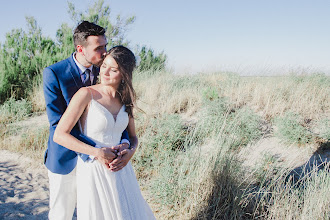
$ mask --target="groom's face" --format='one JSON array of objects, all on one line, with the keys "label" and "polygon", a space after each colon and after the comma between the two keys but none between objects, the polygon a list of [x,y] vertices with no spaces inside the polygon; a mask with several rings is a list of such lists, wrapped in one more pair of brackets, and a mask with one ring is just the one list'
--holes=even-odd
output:
[{"label": "groom's face", "polygon": [[106,52],[107,41],[105,36],[103,35],[101,36],[91,36],[87,37],[87,43],[85,47],[83,47],[83,51],[86,62],[92,65],[100,66],[102,63],[104,56]]}]

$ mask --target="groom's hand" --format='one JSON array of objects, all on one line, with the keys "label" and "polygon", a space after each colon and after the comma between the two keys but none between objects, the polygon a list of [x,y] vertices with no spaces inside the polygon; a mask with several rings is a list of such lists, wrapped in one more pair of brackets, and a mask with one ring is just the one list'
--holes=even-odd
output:
[{"label": "groom's hand", "polygon": [[104,148],[100,148],[99,151],[98,155],[95,157],[100,163],[106,166],[106,168],[110,169],[109,163],[110,164],[117,156],[117,151],[115,149],[111,148],[110,148],[102,147]]},{"label": "groom's hand", "polygon": [[125,150],[120,151],[118,157],[111,162],[110,165],[110,170],[114,172],[121,170],[124,166],[125,167],[132,157],[134,153],[133,150],[127,149],[123,149]]}]

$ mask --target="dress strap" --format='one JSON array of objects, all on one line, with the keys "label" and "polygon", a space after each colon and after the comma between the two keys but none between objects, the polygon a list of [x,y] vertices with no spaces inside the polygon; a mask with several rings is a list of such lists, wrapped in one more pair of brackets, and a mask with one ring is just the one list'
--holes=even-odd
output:
[{"label": "dress strap", "polygon": [[91,96],[93,100],[93,95],[91,89],[89,87],[85,87],[88,88],[89,91],[91,95]]}]

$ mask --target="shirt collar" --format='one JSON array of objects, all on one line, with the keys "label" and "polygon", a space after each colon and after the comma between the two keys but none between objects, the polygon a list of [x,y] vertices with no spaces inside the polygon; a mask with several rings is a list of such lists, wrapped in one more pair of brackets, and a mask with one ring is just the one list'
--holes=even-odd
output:
[{"label": "shirt collar", "polygon": [[78,66],[79,72],[80,75],[85,72],[86,69],[90,69],[92,75],[93,65],[92,65],[88,68],[87,68],[78,62],[75,57],[76,56],[76,52],[74,52],[72,56],[73,56],[73,59],[77,66]]}]

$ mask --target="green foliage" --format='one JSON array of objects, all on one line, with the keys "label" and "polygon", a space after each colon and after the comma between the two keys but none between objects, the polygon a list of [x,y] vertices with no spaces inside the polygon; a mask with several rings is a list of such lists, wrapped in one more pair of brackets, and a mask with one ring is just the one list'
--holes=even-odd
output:
[{"label": "green foliage", "polygon": [[204,100],[208,100],[212,101],[220,98],[219,95],[218,90],[217,92],[216,88],[212,87],[209,87],[204,90],[202,96],[203,94],[203,98]]},{"label": "green foliage", "polygon": [[292,74],[291,76],[293,80],[297,83],[306,83],[315,85],[328,87],[328,86],[330,83],[330,77],[328,76],[324,73],[313,73],[315,74],[307,75],[302,75]]},{"label": "green foliage", "polygon": [[58,60],[61,60],[66,58],[70,56],[75,50],[73,40],[73,36],[72,29],[68,24],[64,23],[63,23],[56,33],[56,38],[58,49],[58,53],[56,54],[58,58]]},{"label": "green foliage", "polygon": [[264,154],[261,160],[257,165],[254,172],[254,178],[260,183],[262,183],[269,180],[268,178],[273,178],[275,174],[276,175],[280,168],[278,162],[278,158],[277,158],[273,155],[269,153],[264,153]]},{"label": "green foliage", "polygon": [[[42,35],[41,29],[33,17],[26,17],[27,25],[27,30],[19,29],[14,29],[6,35],[6,40],[4,44],[0,46],[0,103],[2,103],[14,94],[15,99],[26,98],[32,88],[33,81],[37,75],[41,75],[43,69],[48,66],[66,58],[74,52],[73,37],[73,28],[64,22],[56,33],[56,41]],[[124,19],[118,14],[115,23],[111,22],[110,13],[110,7],[105,5],[103,0],[99,0],[89,7],[86,13],[76,11],[73,3],[68,3],[69,8],[68,12],[71,16],[76,25],[83,20],[88,20],[106,28],[106,35],[110,46],[121,44],[128,44],[124,41],[127,29],[135,20],[134,16]]]},{"label": "green foliage", "polygon": [[298,144],[302,145],[306,144],[310,142],[312,138],[311,132],[305,127],[301,125],[301,118],[296,114],[288,112],[281,117],[275,118],[274,122],[277,127],[277,131],[275,133],[276,137],[277,136],[289,144]]},{"label": "green foliage", "polygon": [[185,140],[185,129],[179,116],[177,115],[164,115],[164,116],[157,118],[146,119],[143,126],[138,128],[138,132],[140,143],[141,148],[144,149],[137,152],[139,154],[141,153],[140,157],[137,157],[138,159],[137,163],[141,166],[141,169],[145,169],[147,167],[151,168],[155,166],[159,163],[162,163],[163,159],[169,156],[172,156],[174,151],[178,150],[183,148],[183,144]]},{"label": "green foliage", "polygon": [[85,20],[95,23],[106,29],[106,36],[108,41],[108,45],[111,47],[117,45],[126,45],[125,38],[125,34],[129,26],[134,23],[135,19],[135,15],[124,19],[119,15],[116,16],[116,22],[111,22],[111,10],[109,5],[104,5],[104,0],[99,0],[96,2],[87,9],[87,13],[77,12],[74,5],[72,2],[68,2],[69,7],[68,12],[71,16],[71,18],[75,23],[76,25],[82,21]]},{"label": "green foliage", "polygon": [[[203,93],[204,101],[203,107],[200,118],[199,122],[197,124],[197,128],[194,134],[198,137],[220,139],[224,141],[230,145],[234,149],[241,146],[245,146],[248,144],[261,138],[262,134],[260,123],[261,118],[251,110],[247,108],[237,109],[232,109],[228,102],[225,98],[221,97],[217,97],[217,93],[212,89]],[[204,140],[201,138],[196,138],[199,140]]]},{"label": "green foliage", "polygon": [[330,140],[330,119],[328,118],[324,118],[326,119],[323,119],[319,121],[317,126],[318,128],[320,137],[325,139],[326,140]]},{"label": "green foliage", "polygon": [[144,45],[138,53],[139,56],[141,60],[140,59],[140,63],[137,69],[140,71],[149,71],[149,70],[153,71],[164,70],[166,66],[166,64],[167,56],[162,52],[158,54],[155,54],[154,50],[145,46]]},{"label": "green foliage", "polygon": [[32,112],[32,107],[31,103],[24,99],[20,100],[16,100],[12,97],[11,97],[2,105],[0,107],[0,116],[1,114],[0,120],[0,124],[3,124],[21,120],[29,116]]},{"label": "green foliage", "polygon": [[226,128],[226,133],[230,135],[233,138],[229,141],[232,141],[232,147],[237,148],[235,147],[244,146],[255,141],[256,141],[261,138],[262,134],[261,128],[260,125],[261,118],[249,108],[241,108],[243,109],[239,109],[232,114],[231,115],[230,120],[231,126]]},{"label": "green foliage", "polygon": [[43,37],[35,19],[32,17],[26,17],[27,23],[27,31],[20,29],[15,29],[6,35],[6,39],[5,43],[1,49],[0,54],[1,58],[0,63],[0,103],[4,102],[9,97],[13,94],[18,98],[23,98],[27,96],[27,91],[30,87],[34,78],[38,74],[40,74],[43,68],[53,63],[56,52],[56,48],[54,42],[48,38]]}]

